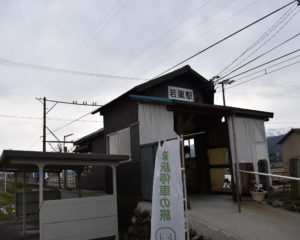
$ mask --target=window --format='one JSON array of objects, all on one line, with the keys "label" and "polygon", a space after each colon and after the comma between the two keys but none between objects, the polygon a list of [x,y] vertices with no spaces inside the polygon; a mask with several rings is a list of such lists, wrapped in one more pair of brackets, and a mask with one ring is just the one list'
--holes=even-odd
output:
[{"label": "window", "polygon": [[184,150],[185,158],[194,158],[196,157],[195,150],[194,138],[190,138],[192,139],[188,139],[184,140]]}]

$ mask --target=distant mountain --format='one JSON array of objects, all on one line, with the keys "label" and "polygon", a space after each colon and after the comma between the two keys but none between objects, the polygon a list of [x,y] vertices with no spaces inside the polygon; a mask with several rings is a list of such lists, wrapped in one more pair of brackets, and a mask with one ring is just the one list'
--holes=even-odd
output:
[{"label": "distant mountain", "polygon": [[276,144],[282,139],[284,135],[278,135],[280,136],[275,136],[267,137],[267,141],[268,149],[269,154],[281,154],[280,144]]},{"label": "distant mountain", "polygon": [[272,129],[266,129],[267,141],[269,155],[270,161],[273,166],[280,164],[282,164],[281,151],[280,145],[278,143],[285,135],[291,128],[274,128]]},{"label": "distant mountain", "polygon": [[267,128],[266,131],[266,136],[269,137],[276,136],[280,136],[284,135],[289,131],[291,130],[291,127],[287,127],[285,128]]}]

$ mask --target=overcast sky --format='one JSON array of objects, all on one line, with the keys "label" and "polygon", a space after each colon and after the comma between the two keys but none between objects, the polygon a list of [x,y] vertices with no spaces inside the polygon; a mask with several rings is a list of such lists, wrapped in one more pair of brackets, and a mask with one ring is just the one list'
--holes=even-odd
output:
[{"label": "overcast sky", "polygon": [[[53,100],[70,101],[76,100],[104,104],[143,81],[139,80],[117,79],[50,72],[5,65],[6,60],[85,72],[149,79],[222,38],[280,7],[290,2],[285,0],[191,0],[113,0],[109,1],[99,0],[2,0],[0,10],[0,29],[1,33],[0,58],[0,150],[7,149],[41,150],[42,120],[42,105],[35,97],[46,97]],[[281,128],[300,127],[300,115],[299,106],[300,102],[299,63],[276,71],[281,68],[299,61],[298,52],[269,65],[274,67],[250,76],[242,75],[233,79],[237,81],[226,90],[227,105],[273,112],[275,118],[266,124],[266,128]],[[256,41],[255,47],[236,62],[246,58],[245,63],[299,33],[299,8],[294,4],[187,62],[195,70],[208,79],[218,74]],[[54,130],[96,108],[57,104],[48,115],[48,128]],[[73,133],[69,140],[77,139],[102,127],[102,119],[97,115],[91,115],[54,133],[62,140],[64,135]],[[298,49],[300,45],[300,36],[241,69],[238,73]],[[222,97],[218,87],[216,95],[216,104],[222,104]],[[273,71],[275,72],[255,79],[251,78]],[[235,86],[245,80],[252,80],[247,83]],[[285,60],[282,64],[274,65]],[[53,139],[49,134],[48,139]]]}]

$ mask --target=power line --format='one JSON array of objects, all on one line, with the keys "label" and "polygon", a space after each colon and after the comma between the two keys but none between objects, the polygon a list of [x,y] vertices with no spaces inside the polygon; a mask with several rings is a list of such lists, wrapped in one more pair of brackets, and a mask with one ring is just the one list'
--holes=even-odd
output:
[{"label": "power line", "polygon": [[[295,64],[299,62],[300,61],[294,62],[292,63],[282,67],[278,68],[273,71],[268,71],[268,69],[270,69],[274,67],[282,64],[286,62],[288,62],[296,58],[300,57],[300,55],[296,55],[298,56],[293,57],[275,64],[272,65],[268,67],[255,72],[242,77],[235,80],[233,81],[236,82],[237,82],[241,80],[259,73],[263,71],[265,73],[258,76],[256,76],[243,82],[242,83],[254,80],[257,78],[264,76],[270,73],[272,73],[278,71],[287,67]],[[241,84],[237,84],[231,87],[226,88],[226,90],[239,85]],[[300,86],[292,85],[291,86],[295,88],[299,88]],[[218,89],[217,87],[215,92],[219,93],[222,91],[217,91]],[[286,84],[283,86],[287,86]],[[274,86],[274,85],[275,84],[271,85]]]},{"label": "power line", "polygon": [[292,63],[276,69],[272,71],[268,72],[266,72],[263,74],[253,78],[247,80],[240,83],[236,84],[233,86],[226,88],[226,90],[233,88],[246,83],[254,80],[264,76],[278,71],[294,65],[298,63],[300,63],[300,59],[299,61]]},{"label": "power line", "polygon": [[[70,102],[64,101],[54,100],[46,99],[46,101],[55,103],[55,105],[54,106],[59,103],[73,105],[91,106],[93,107],[97,106],[100,107],[104,105],[99,105],[95,102],[94,102],[90,104],[85,101],[84,101],[81,103],[76,101]],[[37,100],[41,100],[40,101],[44,99],[42,98],[37,98]],[[51,110],[53,108],[52,106]],[[48,113],[50,111],[49,109]]]},{"label": "power line", "polygon": [[295,53],[299,51],[300,51],[300,48],[298,49],[288,53],[276,58],[269,61],[261,64],[257,66],[247,70],[243,72],[228,78],[225,80],[229,80],[241,75],[242,75],[249,72],[261,67],[273,62],[285,57]]},{"label": "power line", "polygon": [[52,131],[53,132],[55,132],[61,130],[61,129],[66,127],[74,123],[75,122],[76,122],[92,113],[94,111],[92,111],[79,117],[73,120],[67,124],[64,125]]},{"label": "power line", "polygon": [[[113,17],[115,17],[120,10],[126,5],[128,1],[125,2],[122,6],[117,12],[116,14],[111,17],[110,18],[108,21],[106,21],[106,25],[102,23],[104,23],[106,19],[106,17],[107,19],[112,11],[116,8],[120,1],[121,0],[117,0],[114,4],[106,13],[96,25],[88,34],[85,39],[81,42],[75,51],[75,53],[74,55],[69,57],[69,58],[64,65],[64,67],[71,66],[73,65],[76,59],[76,58],[80,57],[88,46],[96,37],[101,32],[105,29],[105,25],[106,27],[109,20],[110,21]],[[46,84],[54,80],[56,80],[60,77],[57,76],[56,78],[53,78],[49,80]],[[100,30],[96,30],[101,26],[102,24],[102,28]],[[95,34],[93,33],[96,32]]]},{"label": "power line", "polygon": [[137,78],[133,77],[119,76],[103,74],[87,72],[85,72],[74,70],[62,68],[47,66],[33,64],[15,61],[0,58],[0,64],[3,65],[14,67],[24,68],[28,69],[44,71],[49,72],[54,72],[66,74],[78,75],[83,76],[96,77],[114,79],[122,79],[139,81],[143,81],[146,79]]},{"label": "power line", "polygon": [[[117,72],[130,62],[131,60],[135,58],[139,55],[143,53],[146,49],[151,47],[153,45],[158,41],[164,37],[167,33],[171,31],[177,26],[183,23],[184,22],[192,15],[205,5],[207,4],[205,3],[203,4],[193,12],[182,21],[176,24],[170,29],[149,45],[140,52],[139,53],[139,54],[133,57],[123,64],[117,68],[114,72]],[[85,91],[80,95],[79,99],[84,96],[88,93],[91,94],[91,90],[96,90],[100,83],[96,83],[96,84],[92,86],[92,87]],[[124,86],[128,86],[127,85],[129,81],[126,81],[120,85],[121,86],[116,89],[119,89]],[[216,12],[216,13],[231,3],[232,2],[228,3]],[[138,64],[134,69],[138,66],[142,64],[147,60],[147,59],[142,62],[143,63],[139,62]],[[178,40],[181,36],[176,39],[172,41],[172,44]],[[186,31],[184,34],[185,36],[185,34],[190,31]],[[151,56],[155,55],[156,53],[156,51],[153,55],[152,53]],[[157,52],[161,52],[162,49],[161,49]],[[205,22],[206,21],[202,21],[201,23]],[[191,28],[188,30],[192,30]],[[208,17],[212,17],[212,14],[211,16]]]},{"label": "power line", "polygon": [[187,58],[183,60],[177,64],[171,67],[155,77],[153,78],[156,78],[175,68],[180,65],[189,60],[195,57],[204,52],[217,45],[233,36],[254,25],[259,22],[276,13],[290,5],[296,2],[297,1],[293,1],[272,12],[255,21],[242,28],[227,36],[211,45],[200,51]]},{"label": "power line", "polygon": [[[210,30],[206,31],[196,38],[192,40],[187,44],[185,44],[175,51],[174,51],[166,57],[161,60],[148,68],[153,70],[156,67],[162,65],[160,64],[176,54],[178,54],[178,52],[183,50],[183,49],[187,48],[187,46],[191,45],[192,41],[199,40],[199,37],[204,38],[205,35],[205,38],[208,34],[214,31],[233,19],[246,10],[251,6],[255,4],[258,0],[255,0],[255,1],[249,4],[245,7],[241,9],[235,14],[225,20],[222,20],[220,24],[218,24],[212,28]],[[176,38],[173,42],[166,47],[162,48],[161,48],[159,52],[160,52],[164,51],[171,46],[180,39],[178,38]],[[211,17],[215,15],[215,14],[224,8],[228,6],[226,5],[225,5],[213,14],[209,16]],[[152,56],[156,54],[157,53],[153,54],[152,55]],[[231,3],[230,1],[229,5]],[[146,73],[150,71],[146,71],[147,72]],[[145,72],[144,73],[145,76]]]},{"label": "power line", "polygon": [[[226,74],[226,72],[230,71],[230,67],[248,52],[255,47],[267,37],[294,11],[297,7],[298,6],[293,6],[287,10],[269,29],[265,32],[252,44],[245,50],[236,58],[222,70],[216,75],[219,76],[223,75],[223,73]],[[280,32],[278,31],[268,39],[259,47],[252,53],[244,59],[239,62],[232,67],[231,69],[236,67],[245,60],[252,55],[269,41],[276,35]],[[284,25],[285,26],[287,23]],[[281,27],[280,30],[282,29]]]},{"label": "power line", "polygon": [[272,65],[266,68],[264,68],[255,72],[248,74],[247,75],[234,80],[236,82],[240,81],[241,80],[254,75],[263,71],[265,72],[269,69],[277,66],[290,61],[296,58],[300,57],[300,55],[297,55],[295,56],[280,62]]},{"label": "power line", "polygon": [[211,0],[207,0],[197,8],[190,13],[190,14],[180,21],[175,24],[169,29],[157,38],[152,42],[145,47],[135,55],[125,62],[125,63],[118,67],[116,71],[118,71],[123,68],[131,62],[150,48],[156,45],[156,43],[157,43],[180,25],[187,21],[190,18],[201,9],[207,5],[210,1]]},{"label": "power line", "polygon": [[[298,12],[299,14],[299,12],[298,10],[295,14],[290,17],[290,19],[288,19],[286,23],[279,29],[268,39],[260,46],[242,60],[238,63],[232,68],[230,69],[233,69],[235,67],[237,67],[246,60],[254,54],[266,44],[280,32],[292,19]],[[221,78],[223,78],[222,76]]]},{"label": "power line", "polygon": [[[7,118],[23,119],[26,120],[42,120],[42,118],[40,117],[21,116],[17,115],[5,115],[1,114],[0,117]],[[54,118],[47,118],[47,120],[56,121],[73,121],[76,119],[70,119]],[[99,121],[85,120],[78,120],[81,122],[90,122],[99,123]]]},{"label": "power line", "polygon": [[[170,43],[166,46],[164,46],[156,51],[157,52],[154,52],[149,56],[141,62],[136,65],[133,69],[133,70],[138,68],[138,67],[142,65],[154,56],[163,51],[164,51],[178,41],[184,36],[196,27],[200,26],[201,25],[207,21],[212,17],[223,10],[225,8],[233,2],[233,0],[229,2],[220,7],[219,9],[202,21],[195,26],[190,27],[184,34],[182,34],[176,38]],[[251,3],[250,5],[252,5]]]},{"label": "power line", "polygon": [[27,149],[30,150],[39,142],[42,137],[40,136],[37,140],[36,138],[36,142],[35,140],[34,143]]},{"label": "power line", "polygon": [[235,72],[240,69],[249,64],[262,57],[276,49],[281,46],[292,40],[300,35],[300,33],[297,34],[283,42],[277,45],[271,49],[258,56],[251,60],[239,67],[235,69],[234,69],[225,75],[221,77],[221,78],[217,80],[220,81],[220,80],[225,78],[234,72]]},{"label": "power line", "polygon": [[252,73],[239,78],[234,80],[236,82],[240,81],[241,80],[254,75],[263,71],[265,72],[269,69],[282,64],[286,62],[288,62],[296,58],[300,57],[300,55],[297,55],[288,59],[272,65],[268,67]]}]

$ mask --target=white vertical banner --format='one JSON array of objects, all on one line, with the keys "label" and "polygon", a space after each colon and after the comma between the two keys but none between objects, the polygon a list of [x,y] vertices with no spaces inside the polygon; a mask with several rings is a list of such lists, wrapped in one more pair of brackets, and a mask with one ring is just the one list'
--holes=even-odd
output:
[{"label": "white vertical banner", "polygon": [[185,240],[185,223],[184,212],[183,191],[182,176],[180,156],[180,139],[169,141],[164,142],[163,146],[159,146],[156,154],[154,174],[152,202],[151,229],[151,240]]}]

